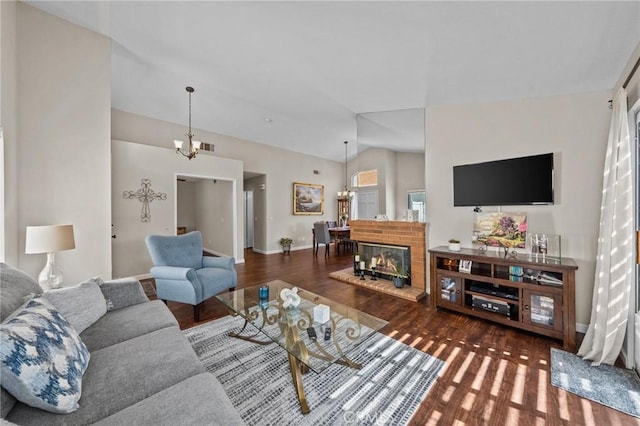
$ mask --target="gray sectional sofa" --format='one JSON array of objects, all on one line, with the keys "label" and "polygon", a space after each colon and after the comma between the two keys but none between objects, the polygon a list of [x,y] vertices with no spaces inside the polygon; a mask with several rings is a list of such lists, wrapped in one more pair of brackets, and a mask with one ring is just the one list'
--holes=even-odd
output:
[{"label": "gray sectional sofa", "polygon": [[[2,423],[32,425],[123,425],[128,424],[179,425],[227,425],[244,424],[217,379],[204,369],[168,308],[160,301],[149,301],[137,280],[125,279],[103,282],[99,286],[105,298],[108,310],[78,335],[90,353],[90,360],[83,375],[78,409],[68,414],[52,413],[18,401],[3,387],[1,391]],[[0,264],[0,313],[3,324],[13,312],[21,308],[31,293],[43,293],[37,282],[23,272],[4,264]],[[79,314],[95,315],[95,309],[88,308]]]}]

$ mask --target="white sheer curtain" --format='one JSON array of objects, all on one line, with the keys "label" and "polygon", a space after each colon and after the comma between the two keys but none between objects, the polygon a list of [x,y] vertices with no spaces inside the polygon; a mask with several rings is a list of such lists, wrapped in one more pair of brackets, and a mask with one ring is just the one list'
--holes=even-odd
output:
[{"label": "white sheer curtain", "polygon": [[584,359],[593,361],[591,365],[614,364],[623,345],[630,301],[629,297],[633,274],[633,219],[631,150],[627,111],[627,95],[625,89],[619,89],[613,101],[613,112],[607,147],[604,172],[601,213],[591,318],[587,333],[578,352]]}]

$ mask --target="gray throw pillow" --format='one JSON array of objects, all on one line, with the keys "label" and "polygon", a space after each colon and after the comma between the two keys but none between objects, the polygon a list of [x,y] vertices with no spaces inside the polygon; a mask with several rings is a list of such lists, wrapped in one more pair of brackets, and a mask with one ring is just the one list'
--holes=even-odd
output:
[{"label": "gray throw pillow", "polygon": [[23,305],[25,296],[32,294],[40,294],[44,291],[35,280],[24,272],[18,269],[4,263],[0,263],[0,281],[3,283],[0,286],[0,321],[3,321],[17,309]]},{"label": "gray throw pillow", "polygon": [[110,311],[149,301],[139,281],[134,278],[123,278],[103,282],[105,281],[100,280],[99,284],[107,305],[107,311]]},{"label": "gray throw pillow", "polygon": [[79,334],[98,320],[107,312],[106,302],[99,286],[100,278],[92,278],[75,286],[46,291],[43,295],[46,299],[50,301],[75,330]]}]

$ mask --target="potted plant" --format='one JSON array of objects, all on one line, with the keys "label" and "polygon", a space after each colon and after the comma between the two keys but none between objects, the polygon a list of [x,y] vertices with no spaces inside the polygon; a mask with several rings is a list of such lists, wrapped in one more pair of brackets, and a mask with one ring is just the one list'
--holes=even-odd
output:
[{"label": "potted plant", "polygon": [[293,241],[291,238],[287,237],[284,237],[280,238],[279,242],[283,249],[283,253],[290,253],[292,241]]},{"label": "potted plant", "polygon": [[460,251],[461,249],[460,241],[457,239],[449,239],[448,244],[449,242],[449,246],[448,247],[450,251]]},{"label": "potted plant", "polygon": [[399,273],[395,273],[397,274],[392,274],[392,281],[395,287],[398,288],[403,288],[405,280],[405,276]]}]

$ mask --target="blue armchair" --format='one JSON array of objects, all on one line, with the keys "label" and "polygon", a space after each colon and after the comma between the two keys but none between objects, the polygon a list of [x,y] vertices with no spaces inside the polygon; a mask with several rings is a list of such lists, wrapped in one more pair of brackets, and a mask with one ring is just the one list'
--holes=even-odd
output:
[{"label": "blue armchair", "polygon": [[203,250],[202,235],[198,230],[183,235],[173,236],[149,235],[145,240],[154,266],[149,270],[155,280],[158,299],[174,301],[194,305],[194,321],[199,321],[200,307],[202,302],[225,290],[233,290],[237,284],[237,277],[234,258],[203,256]]}]

